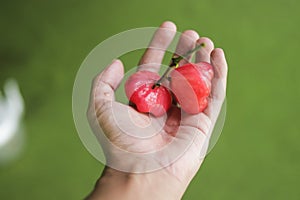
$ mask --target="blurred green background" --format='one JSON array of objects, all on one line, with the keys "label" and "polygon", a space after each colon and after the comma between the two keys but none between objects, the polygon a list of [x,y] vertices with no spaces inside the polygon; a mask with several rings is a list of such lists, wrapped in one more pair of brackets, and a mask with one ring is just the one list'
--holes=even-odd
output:
[{"label": "blurred green background", "polygon": [[[0,78],[1,88],[7,78],[13,77],[18,80],[26,105],[25,125],[27,137],[25,148],[19,159],[8,165],[0,166],[0,199],[82,199],[90,192],[104,167],[89,154],[80,141],[74,126],[71,107],[73,82],[79,66],[90,50],[100,42],[117,33],[136,27],[157,26],[164,20],[170,20],[176,23],[179,31],[195,29],[203,36],[209,36],[214,40],[215,46],[224,48],[228,59],[229,66],[227,118],[223,133],[217,145],[207,158],[201,169],[192,182],[183,199],[207,199],[211,200],[226,199],[300,199],[300,148],[299,105],[300,99],[299,80],[300,68],[298,64],[300,20],[299,10],[300,2],[295,0],[259,1],[210,0],[120,1],[84,1],[74,0],[70,1],[46,0],[42,1],[30,0],[1,1],[0,12]],[[138,58],[128,56],[126,63],[136,63]]]}]

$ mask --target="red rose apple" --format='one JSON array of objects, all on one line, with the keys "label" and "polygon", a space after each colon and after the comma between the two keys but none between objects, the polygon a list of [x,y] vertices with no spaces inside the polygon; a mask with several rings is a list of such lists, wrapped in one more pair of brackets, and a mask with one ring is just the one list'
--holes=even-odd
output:
[{"label": "red rose apple", "polygon": [[182,109],[186,112],[190,114],[196,114],[201,112],[207,107],[208,103],[208,97],[211,91],[211,81],[213,77],[213,68],[209,63],[205,62],[195,63],[189,63],[183,66],[177,68],[172,71],[170,75],[171,79],[170,87]]},{"label": "red rose apple", "polygon": [[125,84],[125,91],[128,98],[130,102],[134,104],[139,112],[146,113],[150,113],[157,117],[162,116],[170,108],[172,101],[171,94],[169,90],[165,87],[161,85],[157,87],[154,87],[155,83],[159,80],[160,76],[156,73],[148,71],[139,71],[129,77]]}]

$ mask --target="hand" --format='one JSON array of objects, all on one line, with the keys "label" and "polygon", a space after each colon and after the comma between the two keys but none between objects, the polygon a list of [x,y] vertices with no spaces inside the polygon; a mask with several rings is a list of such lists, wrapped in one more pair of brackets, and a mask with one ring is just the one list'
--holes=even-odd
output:
[{"label": "hand", "polygon": [[[91,195],[90,199],[104,198],[115,199],[122,197],[122,199],[147,199],[180,199],[191,180],[195,175],[204,159],[212,130],[221,108],[225,97],[227,73],[227,66],[224,54],[222,49],[214,49],[213,43],[209,38],[201,37],[201,39],[195,31],[189,30],[182,34],[177,45],[176,54],[181,55],[194,48],[196,44],[204,43],[205,47],[196,52],[196,62],[205,61],[211,63],[214,69],[214,77],[212,81],[212,89],[207,109],[202,114],[190,115],[182,111],[174,105],[169,111],[167,115],[159,118],[155,118],[138,112],[131,107],[115,101],[114,92],[124,77],[124,68],[121,60],[116,60],[94,79],[88,113],[89,122],[101,145],[106,156],[107,166],[94,191]],[[166,49],[172,41],[176,31],[176,26],[170,22],[164,22],[156,32],[149,46],[140,61],[138,70],[147,70],[157,72],[164,56]],[[178,63],[182,65],[190,61],[190,57]]]}]

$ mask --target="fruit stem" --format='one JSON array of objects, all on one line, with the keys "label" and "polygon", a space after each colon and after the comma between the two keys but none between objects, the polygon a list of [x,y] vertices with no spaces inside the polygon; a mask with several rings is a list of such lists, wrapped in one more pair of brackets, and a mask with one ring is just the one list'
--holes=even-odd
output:
[{"label": "fruit stem", "polygon": [[180,61],[185,58],[189,56],[193,53],[199,50],[201,50],[199,49],[206,46],[204,45],[206,44],[202,43],[198,45],[193,49],[189,51],[185,54],[181,56],[174,54],[172,58],[168,68],[167,69],[158,81],[153,85],[152,89],[153,89],[160,86],[161,82],[166,78],[171,70],[178,67]]}]

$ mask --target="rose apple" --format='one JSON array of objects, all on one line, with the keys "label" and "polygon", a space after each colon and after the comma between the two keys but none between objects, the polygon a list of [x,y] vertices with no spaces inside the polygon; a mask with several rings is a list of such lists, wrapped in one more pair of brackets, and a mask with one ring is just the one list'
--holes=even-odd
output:
[{"label": "rose apple", "polygon": [[172,101],[171,94],[169,90],[165,87],[161,85],[158,87],[154,87],[155,83],[159,80],[160,76],[156,73],[148,71],[139,71],[129,77],[125,84],[125,89],[126,95],[130,102],[134,104],[139,112],[146,113],[150,113],[157,117],[162,116],[170,108]]},{"label": "rose apple", "polygon": [[207,107],[208,103],[208,97],[211,91],[211,81],[213,77],[213,68],[209,63],[205,62],[195,63],[189,63],[173,70],[170,75],[171,79],[170,87],[182,109],[186,112],[190,114],[196,114],[201,112]]}]

